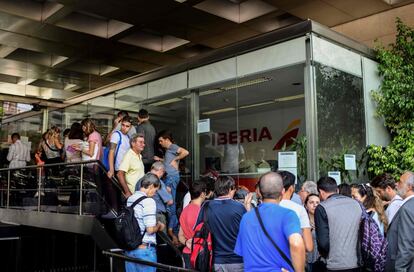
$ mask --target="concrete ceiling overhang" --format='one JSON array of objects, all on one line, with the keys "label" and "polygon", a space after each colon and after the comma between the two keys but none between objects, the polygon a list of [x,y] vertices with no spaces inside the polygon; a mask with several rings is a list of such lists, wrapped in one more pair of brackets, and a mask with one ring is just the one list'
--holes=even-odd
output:
[{"label": "concrete ceiling overhang", "polygon": [[0,0],[0,86],[0,94],[12,100],[13,96],[26,97],[27,101],[50,101],[61,103],[97,89],[168,66],[173,66],[210,53],[213,51],[301,21],[309,18],[329,27],[337,25],[413,2],[397,0],[248,0],[189,0],[185,1],[163,0],[140,1],[132,0]]}]

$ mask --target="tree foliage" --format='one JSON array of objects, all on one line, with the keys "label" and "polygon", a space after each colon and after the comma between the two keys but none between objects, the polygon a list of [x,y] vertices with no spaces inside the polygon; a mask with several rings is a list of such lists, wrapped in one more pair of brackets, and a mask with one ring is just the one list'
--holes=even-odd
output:
[{"label": "tree foliage", "polygon": [[377,113],[384,118],[385,125],[391,134],[392,138],[391,142],[387,147],[375,146],[373,145],[368,148],[369,159],[368,170],[371,174],[378,175],[386,172],[391,173],[397,177],[405,170],[414,170],[414,29],[406,26],[398,17],[396,21],[397,31],[396,42],[388,48],[381,46],[377,47],[377,55],[379,63],[378,69],[380,74],[383,78],[382,84],[379,90],[373,91],[373,97],[377,104]]}]

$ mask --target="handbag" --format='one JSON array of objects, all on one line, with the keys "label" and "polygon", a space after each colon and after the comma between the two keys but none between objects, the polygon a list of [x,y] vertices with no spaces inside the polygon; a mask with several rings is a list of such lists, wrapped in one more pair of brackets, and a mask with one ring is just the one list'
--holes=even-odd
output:
[{"label": "handbag", "polygon": [[283,259],[287,262],[290,267],[294,270],[293,265],[291,261],[287,256],[279,247],[270,236],[266,230],[263,223],[262,219],[259,212],[258,207],[255,207],[254,210],[259,222],[262,229],[266,237],[270,240],[272,244],[277,250]]}]

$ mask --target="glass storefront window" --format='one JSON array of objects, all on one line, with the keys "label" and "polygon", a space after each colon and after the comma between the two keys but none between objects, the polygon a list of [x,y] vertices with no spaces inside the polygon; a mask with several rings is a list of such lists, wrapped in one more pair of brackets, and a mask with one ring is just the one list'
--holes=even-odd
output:
[{"label": "glass storefront window", "polygon": [[327,175],[327,171],[341,171],[343,181],[348,182],[355,182],[356,176],[350,176],[356,174],[351,171],[345,171],[344,166],[344,154],[355,154],[358,162],[361,158],[363,152],[365,148],[366,141],[363,93],[363,83],[362,78],[352,75],[318,63],[315,64],[315,74],[317,94],[317,107],[319,167],[320,176]]},{"label": "glass storefront window", "polygon": [[293,139],[305,134],[304,79],[304,68],[303,64],[289,67],[238,79],[236,83],[226,83],[216,87],[200,90],[200,119],[210,119],[210,132],[200,134],[200,175],[211,169],[223,174],[230,174],[236,176],[240,184],[250,186],[256,181],[258,176],[265,172],[278,169],[277,158],[278,151],[286,149],[293,143]]}]

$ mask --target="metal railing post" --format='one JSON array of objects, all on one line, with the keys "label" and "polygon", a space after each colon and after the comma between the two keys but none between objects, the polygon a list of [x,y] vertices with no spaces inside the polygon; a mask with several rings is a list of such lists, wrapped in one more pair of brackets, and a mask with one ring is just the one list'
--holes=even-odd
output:
[{"label": "metal railing post", "polygon": [[113,272],[113,257],[111,256],[109,257],[110,265],[110,272]]},{"label": "metal railing post", "polygon": [[79,194],[80,192],[79,201],[79,215],[82,215],[83,193],[83,164],[81,164],[80,175],[80,190]]},{"label": "metal railing post", "polygon": [[9,208],[10,194],[10,170],[8,170],[8,178],[7,193],[7,199],[6,208]]},{"label": "metal railing post", "polygon": [[[36,169],[38,169],[38,193],[37,191],[38,197],[38,203],[37,208],[38,212],[40,212],[41,198],[41,189],[42,177],[41,172],[42,174],[42,168],[40,167]],[[46,169],[45,171],[47,171]]]}]

